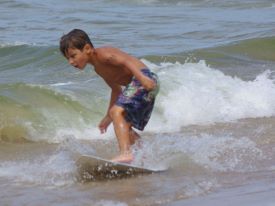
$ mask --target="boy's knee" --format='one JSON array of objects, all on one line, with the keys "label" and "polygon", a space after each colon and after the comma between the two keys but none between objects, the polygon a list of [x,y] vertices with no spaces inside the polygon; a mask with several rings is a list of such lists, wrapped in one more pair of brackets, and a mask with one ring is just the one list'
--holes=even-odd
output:
[{"label": "boy's knee", "polygon": [[122,116],[124,112],[124,109],[121,107],[115,105],[109,110],[109,114],[112,119],[114,119],[114,118]]}]

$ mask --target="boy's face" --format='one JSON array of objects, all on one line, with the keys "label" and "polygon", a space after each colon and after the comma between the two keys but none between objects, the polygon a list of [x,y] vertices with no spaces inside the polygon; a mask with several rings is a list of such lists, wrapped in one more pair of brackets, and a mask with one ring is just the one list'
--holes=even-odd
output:
[{"label": "boy's face", "polygon": [[69,48],[66,54],[66,58],[68,59],[69,64],[73,66],[78,69],[83,70],[87,64],[88,62],[88,56],[86,52],[85,53],[85,49],[81,50],[80,50],[76,48]]}]

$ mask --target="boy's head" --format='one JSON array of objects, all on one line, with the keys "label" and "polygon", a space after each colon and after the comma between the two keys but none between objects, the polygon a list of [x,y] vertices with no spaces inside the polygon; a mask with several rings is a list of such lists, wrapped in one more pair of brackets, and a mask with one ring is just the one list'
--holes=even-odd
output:
[{"label": "boy's head", "polygon": [[83,49],[86,44],[88,44],[93,48],[94,48],[93,45],[88,36],[83,30],[77,29],[73,29],[73,30],[69,32],[69,33],[62,36],[60,40],[60,50],[65,57],[67,56],[68,49],[71,48],[75,48],[80,50],[84,50]]}]

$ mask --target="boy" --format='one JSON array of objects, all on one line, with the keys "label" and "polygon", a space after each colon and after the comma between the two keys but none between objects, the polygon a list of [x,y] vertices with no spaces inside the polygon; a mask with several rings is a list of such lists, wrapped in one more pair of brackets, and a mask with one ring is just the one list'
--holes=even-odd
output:
[{"label": "boy", "polygon": [[[133,160],[133,155],[130,146],[134,144],[137,139],[141,137],[132,129],[133,127],[142,131],[149,120],[157,93],[159,88],[157,76],[148,69],[145,64],[135,57],[131,56],[116,48],[108,47],[94,48],[87,34],[83,31],[78,29],[75,29],[60,38],[60,50],[67,59],[70,64],[78,69],[83,70],[87,64],[93,65],[96,73],[101,76],[111,89],[111,96],[109,106],[106,114],[99,124],[98,126],[102,134],[105,133],[110,123],[113,123],[116,136],[119,144],[120,154],[111,160],[111,161],[129,163]],[[121,86],[125,86],[124,90]]]}]

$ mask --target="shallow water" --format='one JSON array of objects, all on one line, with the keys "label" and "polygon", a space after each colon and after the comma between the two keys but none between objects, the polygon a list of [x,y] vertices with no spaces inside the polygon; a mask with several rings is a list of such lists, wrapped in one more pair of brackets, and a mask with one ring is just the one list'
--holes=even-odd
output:
[{"label": "shallow water", "polygon": [[[140,0],[130,1],[123,0],[85,1],[52,1],[10,0],[0,2],[0,197],[0,205],[180,205],[223,204],[230,201],[236,205],[272,205],[274,201],[275,161],[275,91],[274,77],[275,46],[274,26],[275,13],[274,1],[264,0],[226,1],[206,0],[190,1]],[[132,178],[94,182],[79,178],[76,162],[81,154],[92,154],[107,158],[116,155],[118,147],[111,127],[106,135],[100,135],[96,126],[105,113],[109,98],[109,89],[90,67],[82,72],[72,69],[58,51],[58,43],[60,36],[74,28],[84,28],[91,36],[95,46],[113,45],[135,55],[157,73],[161,81],[161,88],[151,120],[142,135],[143,143],[142,149],[134,146],[136,165],[143,161],[146,166],[155,168],[168,166],[168,171],[159,174],[141,175]]]}]

